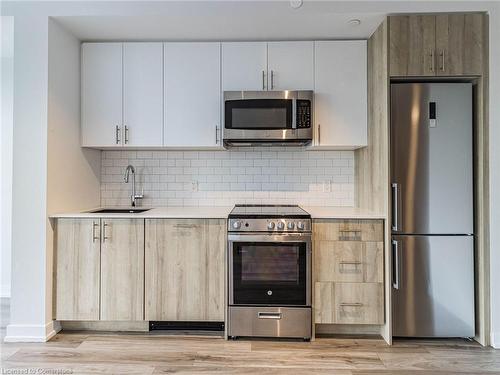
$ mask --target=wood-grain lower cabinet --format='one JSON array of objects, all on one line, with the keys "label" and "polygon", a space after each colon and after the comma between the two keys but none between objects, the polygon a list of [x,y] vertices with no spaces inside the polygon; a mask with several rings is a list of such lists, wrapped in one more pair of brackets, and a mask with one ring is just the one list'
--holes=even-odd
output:
[{"label": "wood-grain lower cabinet", "polygon": [[145,319],[153,321],[224,321],[224,278],[225,220],[215,219],[146,219],[145,248],[146,259],[145,268]]},{"label": "wood-grain lower cabinet", "polygon": [[99,320],[99,289],[100,267],[100,219],[71,219],[58,219],[56,232],[55,277],[55,318],[59,320]]},{"label": "wood-grain lower cabinet", "polygon": [[125,320],[129,321],[144,320],[144,219],[102,219],[101,273],[101,295],[100,320]]},{"label": "wood-grain lower cabinet", "polygon": [[314,267],[314,301],[315,323],[340,324],[382,324],[384,320],[383,272],[384,228],[382,220],[314,220],[313,225]]}]

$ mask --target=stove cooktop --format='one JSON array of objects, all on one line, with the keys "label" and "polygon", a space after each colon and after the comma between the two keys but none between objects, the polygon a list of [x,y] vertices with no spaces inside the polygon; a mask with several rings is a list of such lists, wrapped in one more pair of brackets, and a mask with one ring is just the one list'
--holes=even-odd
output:
[{"label": "stove cooktop", "polygon": [[288,217],[293,218],[310,218],[310,214],[308,213],[297,205],[252,205],[242,204],[240,205],[236,205],[230,213],[228,218],[275,218],[277,217],[284,218]]}]

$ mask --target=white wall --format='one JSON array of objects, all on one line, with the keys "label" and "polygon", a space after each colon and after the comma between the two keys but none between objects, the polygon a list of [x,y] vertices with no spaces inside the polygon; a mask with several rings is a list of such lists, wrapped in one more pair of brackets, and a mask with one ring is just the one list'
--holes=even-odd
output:
[{"label": "white wall", "polygon": [[[100,197],[100,178],[101,152],[97,150],[81,149],[80,141],[80,41],[54,21],[49,18],[48,31],[48,130],[47,171],[47,215],[67,211],[77,211],[99,205]],[[47,301],[52,301],[53,246],[54,229],[51,222],[47,221],[47,244],[46,273]],[[51,314],[51,304],[47,303],[47,316]]]},{"label": "white wall", "polygon": [[490,99],[489,107],[490,111],[489,125],[490,131],[490,141],[489,145],[490,155],[490,236],[490,269],[491,303],[491,343],[496,348],[500,348],[500,229],[500,121],[500,4],[496,3],[490,14]]},{"label": "white wall", "polygon": [[1,71],[0,75],[1,85],[1,105],[0,109],[1,113],[0,146],[0,168],[1,172],[0,191],[0,205],[1,209],[0,224],[0,253],[1,257],[0,280],[0,297],[10,297],[11,280],[11,235],[12,227],[11,223],[12,219],[12,164],[13,118],[13,79],[14,57],[14,18],[1,16]]}]

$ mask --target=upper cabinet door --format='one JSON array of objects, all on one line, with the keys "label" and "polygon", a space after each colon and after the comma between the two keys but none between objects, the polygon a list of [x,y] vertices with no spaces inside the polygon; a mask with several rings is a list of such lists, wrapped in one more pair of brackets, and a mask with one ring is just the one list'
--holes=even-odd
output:
[{"label": "upper cabinet door", "polygon": [[162,146],[163,120],[163,43],[123,43],[123,145],[128,146]]},{"label": "upper cabinet door", "polygon": [[437,75],[481,75],[483,71],[484,35],[485,18],[483,14],[475,13],[467,14],[445,14],[436,16],[436,40],[437,70]]},{"label": "upper cabinet door", "polygon": [[315,45],[315,104],[314,118],[315,128],[315,135],[314,146],[342,149],[353,149],[367,145],[367,41],[317,41]]},{"label": "upper cabinet door", "polygon": [[431,15],[413,15],[409,16],[393,16],[389,17],[390,41],[390,76],[435,76],[437,69],[436,65],[435,46],[436,24],[436,17]]},{"label": "upper cabinet door", "polygon": [[164,43],[164,72],[165,104],[164,145],[176,147],[211,147],[220,146],[221,142],[220,125],[221,98],[220,75],[220,43]]},{"label": "upper cabinet door", "polygon": [[298,42],[268,42],[268,81],[269,85],[268,90],[314,90],[313,59],[313,50],[314,42],[310,41],[302,41]]},{"label": "upper cabinet door", "polygon": [[122,139],[121,135],[122,115],[122,43],[84,43],[82,47],[82,65],[81,98],[82,146],[94,147],[113,146],[121,145]]},{"label": "upper cabinet door", "polygon": [[266,90],[268,82],[267,67],[267,42],[235,42],[233,43],[222,43],[222,85],[224,91],[237,91],[244,90],[255,91]]}]

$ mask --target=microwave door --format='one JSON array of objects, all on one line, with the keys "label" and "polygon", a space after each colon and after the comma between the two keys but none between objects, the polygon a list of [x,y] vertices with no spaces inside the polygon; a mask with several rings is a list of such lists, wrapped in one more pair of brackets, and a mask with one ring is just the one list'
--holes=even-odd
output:
[{"label": "microwave door", "polygon": [[281,130],[292,129],[294,122],[293,100],[289,99],[245,99],[241,100],[229,100],[225,102],[225,128],[239,130]]}]

